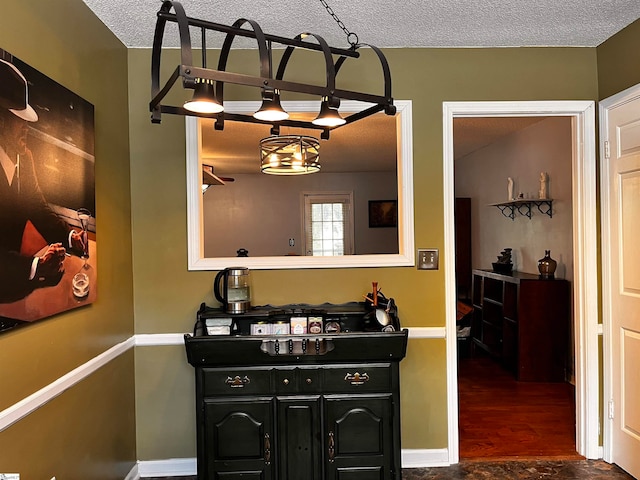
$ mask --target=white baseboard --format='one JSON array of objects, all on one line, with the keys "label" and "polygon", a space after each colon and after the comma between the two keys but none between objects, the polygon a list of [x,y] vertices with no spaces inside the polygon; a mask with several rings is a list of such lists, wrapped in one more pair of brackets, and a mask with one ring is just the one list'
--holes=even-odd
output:
[{"label": "white baseboard", "polygon": [[[139,480],[143,478],[158,477],[191,476],[197,474],[197,464],[195,458],[177,458],[174,459],[139,461],[138,462],[124,480]],[[423,450],[402,450],[401,454],[402,462],[402,468],[413,468],[445,466],[449,465],[447,449],[425,449]]]},{"label": "white baseboard", "polygon": [[450,466],[448,449],[444,448],[442,449],[403,449],[401,453],[401,461],[403,469],[414,468],[431,467]]},{"label": "white baseboard", "polygon": [[197,467],[196,458],[174,458],[174,459],[139,461],[138,460],[137,467],[139,474],[138,478],[159,477],[186,476],[196,475],[197,471]]},{"label": "white baseboard", "polygon": [[138,463],[136,463],[128,474],[125,478],[124,480],[140,480],[140,476],[139,472]]}]

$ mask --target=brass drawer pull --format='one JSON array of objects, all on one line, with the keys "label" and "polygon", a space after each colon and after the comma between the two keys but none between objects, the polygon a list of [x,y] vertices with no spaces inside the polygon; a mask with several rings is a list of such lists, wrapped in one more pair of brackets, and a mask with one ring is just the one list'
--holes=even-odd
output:
[{"label": "brass drawer pull", "polygon": [[367,373],[359,374],[361,373],[355,372],[353,375],[349,373],[345,374],[344,380],[352,385],[362,385],[366,382],[369,381],[369,377]]},{"label": "brass drawer pull", "polygon": [[334,435],[333,431],[330,431],[328,437],[328,458],[330,463],[333,463],[335,460],[335,442]]},{"label": "brass drawer pull", "polygon": [[271,461],[270,435],[266,432],[264,435],[264,461],[266,465],[270,465]]},{"label": "brass drawer pull", "polygon": [[242,379],[240,376],[236,376],[233,378],[229,376],[228,376],[225,382],[228,385],[232,388],[242,388],[246,385],[250,383],[250,381],[249,377],[245,375]]}]

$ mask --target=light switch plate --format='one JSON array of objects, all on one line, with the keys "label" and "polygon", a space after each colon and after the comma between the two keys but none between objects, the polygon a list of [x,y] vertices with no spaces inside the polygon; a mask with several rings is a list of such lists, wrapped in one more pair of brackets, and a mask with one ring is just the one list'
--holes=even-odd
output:
[{"label": "light switch plate", "polygon": [[417,269],[422,270],[438,270],[439,266],[439,253],[438,249],[418,249],[418,256]]}]

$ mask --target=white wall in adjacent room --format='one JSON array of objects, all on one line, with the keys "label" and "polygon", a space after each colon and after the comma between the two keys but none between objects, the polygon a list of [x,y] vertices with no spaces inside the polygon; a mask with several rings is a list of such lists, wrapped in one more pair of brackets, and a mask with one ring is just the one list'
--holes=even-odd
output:
[{"label": "white wall in adjacent room", "polygon": [[[210,187],[203,197],[204,219],[204,257],[233,257],[240,248],[248,250],[250,256],[303,255],[302,192],[353,192],[354,210],[354,232],[355,254],[378,254],[398,253],[398,228],[369,228],[368,217],[368,200],[397,200],[397,177],[395,172],[358,172],[354,173],[319,173],[295,177],[254,174],[233,174],[234,182]],[[289,247],[289,239],[294,239],[295,246]]]},{"label": "white wall in adjacent room", "polygon": [[[566,117],[550,117],[509,135],[496,142],[455,161],[455,179],[456,197],[471,197],[472,239],[472,267],[490,269],[492,263],[504,248],[512,248],[514,270],[537,274],[537,261],[544,256],[545,250],[551,250],[551,257],[558,262],[555,278],[573,279],[572,206],[572,162],[571,119]],[[531,219],[517,213],[514,221],[504,216],[498,208],[489,204],[506,201],[508,197],[507,184],[509,176],[514,180],[514,195],[522,192],[525,198],[538,198],[540,172],[547,172],[549,177],[548,197],[553,198],[553,218],[543,214],[533,205]]]}]

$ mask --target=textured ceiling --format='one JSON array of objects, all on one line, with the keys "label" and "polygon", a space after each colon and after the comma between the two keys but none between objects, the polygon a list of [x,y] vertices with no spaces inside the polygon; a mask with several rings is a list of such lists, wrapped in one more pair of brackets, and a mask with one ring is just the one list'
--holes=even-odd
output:
[{"label": "textured ceiling", "polygon": [[[620,30],[640,17],[640,0],[407,0],[398,2],[375,0],[327,0],[328,4],[348,29],[358,35],[360,41],[380,47],[477,47],[500,46],[572,46],[595,47]],[[186,12],[189,17],[230,25],[240,17],[257,21],[265,33],[289,37],[305,32],[319,34],[333,47],[348,46],[347,37],[327,12],[319,0],[235,0],[231,1],[197,0],[181,0]],[[83,0],[127,47],[140,48],[151,47],[156,16],[161,4],[160,0]],[[206,37],[209,47],[219,46],[223,38]],[[165,46],[177,46],[177,38],[170,38],[167,33]],[[253,48],[256,42],[246,42],[233,45]]]},{"label": "textured ceiling", "polygon": [[[325,0],[348,29],[358,35],[359,41],[381,47],[487,47],[560,46],[595,47],[640,17],[640,0],[407,0],[400,2],[373,0]],[[303,31],[319,34],[333,47],[348,47],[346,35],[327,12],[320,0],[235,0],[231,1],[197,0],[181,0],[188,17],[229,25],[240,17],[257,21],[265,33],[292,38]],[[83,0],[128,48],[151,48],[157,12],[161,5],[161,0]],[[461,158],[541,119],[537,118],[476,118],[456,119],[454,126],[455,158]],[[237,173],[254,168],[257,161],[257,143],[264,132],[250,132],[248,137],[238,134],[205,140],[205,150],[209,140],[216,144],[215,149],[205,152],[205,156],[216,157],[216,173]],[[365,145],[350,153],[349,167],[325,164],[324,171],[357,170],[383,155],[372,155],[370,148],[379,153],[381,136],[374,136],[368,139],[344,140],[345,145]],[[164,47],[178,47],[177,27],[168,23]],[[219,47],[224,38],[223,34],[211,32],[207,35],[207,45],[211,48]],[[239,38],[234,41],[234,48],[255,48],[255,41]],[[323,151],[323,162],[334,156],[326,147]],[[342,141],[336,131],[332,136],[331,146]],[[197,30],[192,33],[194,47],[200,44]],[[252,129],[243,124],[242,133]],[[337,151],[347,151],[343,144]],[[226,129],[235,128],[232,121]],[[386,129],[373,128],[377,133]],[[379,164],[376,169],[386,168]]]}]

